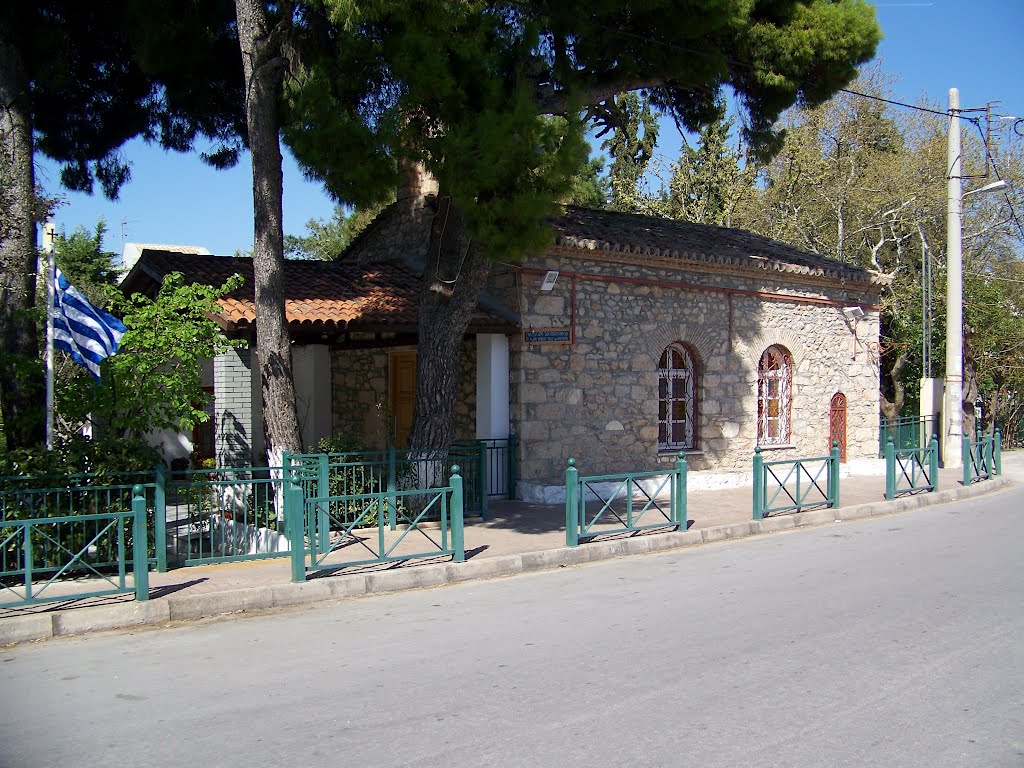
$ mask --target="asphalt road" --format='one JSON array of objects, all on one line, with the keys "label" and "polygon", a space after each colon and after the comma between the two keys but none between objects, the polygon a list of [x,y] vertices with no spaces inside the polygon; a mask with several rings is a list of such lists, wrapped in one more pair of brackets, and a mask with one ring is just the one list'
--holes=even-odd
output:
[{"label": "asphalt road", "polygon": [[0,767],[5,768],[56,766],[471,766],[730,766],[919,766],[932,768],[1024,766],[1024,587],[1020,555],[1024,541],[1024,486],[986,497],[892,516],[508,579],[376,597],[263,616],[49,641],[0,650]]}]

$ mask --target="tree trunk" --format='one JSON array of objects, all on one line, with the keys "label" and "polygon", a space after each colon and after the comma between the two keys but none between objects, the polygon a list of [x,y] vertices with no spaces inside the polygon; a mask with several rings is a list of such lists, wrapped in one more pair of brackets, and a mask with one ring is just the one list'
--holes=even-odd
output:
[{"label": "tree trunk", "polygon": [[[271,466],[280,466],[281,451],[300,451],[301,447],[294,386],[292,356],[284,303],[284,261],[282,200],[283,196],[282,161],[279,139],[280,122],[279,101],[287,62],[282,54],[280,38],[267,30],[266,12],[262,0],[236,0],[236,13],[246,90],[246,116],[253,172],[254,224],[253,268],[256,313],[257,359],[262,384],[263,414],[268,456]],[[280,24],[287,24],[291,15],[285,10]]]},{"label": "tree trunk", "polygon": [[975,404],[979,395],[979,385],[977,371],[970,358],[966,358],[963,367],[964,371],[962,397],[963,421],[963,431],[973,439],[977,429],[984,426],[978,419],[979,415],[976,411]]},{"label": "tree trunk", "polygon": [[39,349],[35,321],[30,312],[35,303],[37,251],[35,246],[33,145],[27,74],[10,29],[0,23],[0,341],[0,397],[7,448],[27,447],[42,442],[45,437],[45,417],[43,403],[43,373],[39,365]]},{"label": "tree trunk", "polygon": [[882,415],[886,418],[895,418],[899,416],[905,401],[905,387],[900,378],[902,371],[908,361],[908,354],[905,350],[898,355],[888,373],[893,395],[892,399],[887,398],[883,387],[881,393],[880,404]]},{"label": "tree trunk", "polygon": [[459,391],[459,363],[465,334],[476,309],[490,271],[490,262],[475,244],[467,238],[460,213],[447,196],[437,199],[437,211],[432,224],[427,260],[420,290],[416,394],[413,425],[409,440],[409,450],[426,455],[436,455],[449,448],[455,437],[454,413]]}]

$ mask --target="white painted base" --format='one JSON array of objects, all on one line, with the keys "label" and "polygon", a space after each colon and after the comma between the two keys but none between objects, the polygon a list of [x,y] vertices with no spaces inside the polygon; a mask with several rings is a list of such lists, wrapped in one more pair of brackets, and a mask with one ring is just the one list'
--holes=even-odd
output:
[{"label": "white painted base", "polygon": [[211,528],[209,540],[217,543],[217,556],[227,556],[247,554],[259,554],[279,552],[286,552],[290,550],[288,539],[284,535],[266,528],[261,528],[227,519],[219,515],[213,515],[210,520]]}]

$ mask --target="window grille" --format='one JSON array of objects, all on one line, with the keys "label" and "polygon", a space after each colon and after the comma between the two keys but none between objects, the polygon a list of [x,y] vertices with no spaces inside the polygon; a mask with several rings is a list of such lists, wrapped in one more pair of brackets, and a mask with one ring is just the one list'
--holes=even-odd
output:
[{"label": "window grille", "polygon": [[694,449],[696,444],[696,378],[694,357],[684,345],[673,343],[663,351],[659,364],[659,450]]},{"label": "window grille", "polygon": [[792,375],[792,361],[788,351],[782,347],[774,345],[764,351],[760,359],[758,369],[758,444],[763,445],[785,445],[791,441]]}]

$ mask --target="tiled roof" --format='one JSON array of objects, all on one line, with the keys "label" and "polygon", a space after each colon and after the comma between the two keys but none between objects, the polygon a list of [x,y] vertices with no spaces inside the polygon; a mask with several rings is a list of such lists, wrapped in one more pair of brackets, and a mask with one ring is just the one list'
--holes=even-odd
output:
[{"label": "tiled roof", "polygon": [[555,244],[563,247],[602,252],[606,258],[628,255],[682,263],[699,263],[757,269],[867,283],[885,283],[884,279],[863,269],[815,254],[742,230],[625,213],[590,209],[568,206],[563,215],[554,219]]},{"label": "tiled roof", "polygon": [[[418,316],[419,277],[401,263],[388,262],[365,265],[339,262],[286,260],[284,270],[285,312],[292,331],[332,326],[354,330],[415,330]],[[245,327],[255,321],[253,266],[251,258],[187,254],[147,250],[122,284],[129,290],[138,290],[144,276],[157,283],[170,272],[181,272],[187,281],[210,285],[220,285],[237,272],[244,278],[244,284],[220,301],[223,320],[236,327]],[[510,324],[481,308],[474,319],[475,324],[503,326]]]}]

